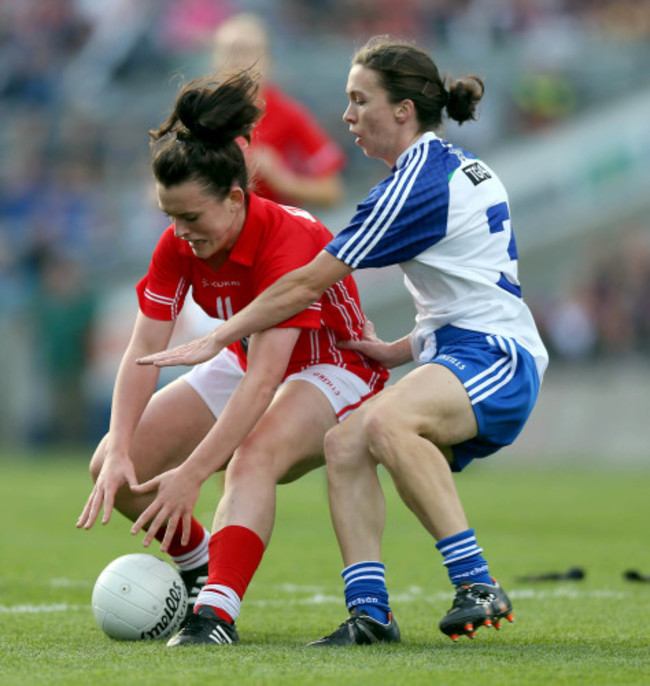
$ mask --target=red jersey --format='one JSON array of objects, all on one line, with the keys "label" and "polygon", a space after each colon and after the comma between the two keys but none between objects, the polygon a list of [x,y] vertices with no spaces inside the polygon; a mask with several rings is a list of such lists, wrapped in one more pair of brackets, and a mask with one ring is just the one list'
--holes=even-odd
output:
[{"label": "red jersey", "polygon": [[[262,95],[265,105],[264,114],[252,133],[251,147],[262,145],[272,148],[279,154],[288,168],[298,174],[316,178],[339,171],[345,164],[345,155],[336,143],[330,139],[304,106],[284,94],[276,87],[267,84]],[[255,189],[258,195],[280,202],[287,198],[279,198],[273,190],[260,178],[255,181]]]},{"label": "red jersey", "polygon": [[[195,256],[187,242],[175,237],[173,225],[164,231],[154,251],[148,273],[137,285],[140,310],[148,317],[159,320],[173,320],[178,316],[190,286],[195,301],[211,317],[227,319],[242,309],[258,295],[283,275],[310,262],[332,238],[332,234],[310,214],[303,210],[276,204],[250,193],[247,216],[243,228],[225,263],[215,270],[203,260]],[[365,318],[361,309],[356,284],[351,275],[328,289],[315,304],[277,326],[301,328],[301,332],[292,353],[285,376],[316,364],[327,363],[347,368],[365,381],[374,392],[380,390],[388,377],[388,372],[378,363],[355,351],[338,349],[336,342],[343,340],[359,340]],[[246,355],[242,343],[229,346],[246,369]]]}]

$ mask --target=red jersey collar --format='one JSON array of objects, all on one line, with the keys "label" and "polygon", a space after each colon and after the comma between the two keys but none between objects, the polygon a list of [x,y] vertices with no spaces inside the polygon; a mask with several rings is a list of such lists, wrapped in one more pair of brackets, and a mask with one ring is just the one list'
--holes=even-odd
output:
[{"label": "red jersey collar", "polygon": [[251,267],[254,263],[262,232],[267,219],[267,212],[263,200],[251,192],[249,195],[249,200],[247,214],[242,230],[229,254],[229,260],[240,264],[244,266]]}]

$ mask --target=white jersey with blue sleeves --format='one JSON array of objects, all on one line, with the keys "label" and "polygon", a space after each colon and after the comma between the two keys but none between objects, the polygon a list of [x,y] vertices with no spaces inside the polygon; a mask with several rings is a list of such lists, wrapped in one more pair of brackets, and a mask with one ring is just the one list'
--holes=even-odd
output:
[{"label": "white jersey with blue sleeves", "polygon": [[548,362],[548,356],[529,309],[522,298],[518,275],[517,249],[511,225],[507,192],[497,176],[483,161],[428,132],[421,137],[400,156],[389,177],[375,186],[361,204],[349,225],[334,238],[326,248],[334,256],[355,269],[399,264],[405,275],[405,283],[416,304],[416,325],[411,335],[415,359],[431,339],[434,331],[446,325],[513,338],[534,356],[541,381]]}]

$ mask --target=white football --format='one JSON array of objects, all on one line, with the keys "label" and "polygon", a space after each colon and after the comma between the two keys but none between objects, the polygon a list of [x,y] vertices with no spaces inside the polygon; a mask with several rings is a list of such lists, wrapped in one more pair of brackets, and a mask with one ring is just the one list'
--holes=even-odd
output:
[{"label": "white football", "polygon": [[135,553],[122,556],[112,561],[100,574],[93,589],[92,600],[93,613],[101,629],[111,638],[121,640],[142,640],[167,638],[177,632],[185,616],[188,601],[186,588],[177,570],[170,564],[150,554]]}]

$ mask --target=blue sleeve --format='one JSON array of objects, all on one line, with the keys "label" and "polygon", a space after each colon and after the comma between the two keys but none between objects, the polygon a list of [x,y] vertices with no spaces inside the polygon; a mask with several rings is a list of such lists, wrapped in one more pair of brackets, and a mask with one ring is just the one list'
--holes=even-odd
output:
[{"label": "blue sleeve", "polygon": [[446,235],[449,194],[447,175],[441,160],[430,155],[426,145],[415,150],[403,166],[371,190],[367,198],[361,203],[349,225],[334,238],[326,248],[331,254],[355,269],[386,266],[411,260]]}]

